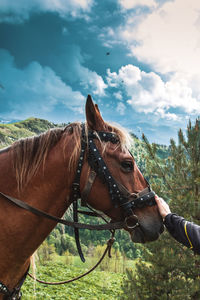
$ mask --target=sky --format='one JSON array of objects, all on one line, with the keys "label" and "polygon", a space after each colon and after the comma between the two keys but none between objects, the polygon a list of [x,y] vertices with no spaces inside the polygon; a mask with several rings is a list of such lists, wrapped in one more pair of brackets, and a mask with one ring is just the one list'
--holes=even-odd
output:
[{"label": "sky", "polygon": [[200,2],[196,0],[58,0],[0,0],[0,119],[7,120],[21,120],[31,117],[43,118],[56,123],[64,123],[85,120],[85,102],[88,94],[92,95],[94,102],[98,104],[103,117],[107,121],[117,123],[140,137],[143,132],[150,141],[168,145],[171,138],[177,139],[177,132],[179,128],[186,129],[189,119],[193,122],[200,116]]}]

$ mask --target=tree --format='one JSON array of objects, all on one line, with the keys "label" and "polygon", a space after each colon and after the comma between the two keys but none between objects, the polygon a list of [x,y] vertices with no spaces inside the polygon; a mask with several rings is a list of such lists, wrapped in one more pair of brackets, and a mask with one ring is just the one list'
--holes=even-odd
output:
[{"label": "tree", "polygon": [[[161,300],[170,299],[174,300],[185,299],[183,300],[191,299],[195,300],[200,299],[200,261],[199,256],[194,256],[193,252],[176,242],[166,231],[157,242],[138,247],[143,255],[136,262],[134,270],[127,270],[127,278],[122,287],[124,291],[122,299],[163,299]],[[178,146],[172,139],[170,145],[170,156],[163,159],[158,158],[157,154],[157,148],[156,144],[150,145],[145,137],[144,138],[148,153],[147,162],[148,172],[153,189],[164,198],[169,200],[172,211],[185,217],[185,218],[198,224],[200,220],[200,125],[200,121],[197,119],[193,127],[189,121],[185,138],[181,129],[178,134]]]},{"label": "tree", "polygon": [[36,253],[36,257],[40,263],[40,264],[44,264],[52,259],[52,256],[55,252],[55,247],[53,245],[49,245],[46,240],[45,240],[38,249]]},{"label": "tree", "polygon": [[55,247],[56,251],[59,255],[62,255],[67,249],[71,254],[76,255],[77,253],[76,244],[74,238],[69,235],[66,233],[61,233],[57,227],[56,229],[54,229],[47,239],[49,245],[53,245]]}]

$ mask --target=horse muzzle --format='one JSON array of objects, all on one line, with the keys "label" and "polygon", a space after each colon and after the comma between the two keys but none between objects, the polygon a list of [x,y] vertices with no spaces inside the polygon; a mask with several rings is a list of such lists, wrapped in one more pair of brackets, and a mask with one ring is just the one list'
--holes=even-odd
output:
[{"label": "horse muzzle", "polygon": [[137,225],[131,229],[130,227],[129,231],[131,236],[131,240],[136,243],[144,243],[151,242],[157,240],[164,230],[164,227],[162,223],[158,222],[156,225],[152,226],[144,226],[143,222],[138,221],[138,225]]}]

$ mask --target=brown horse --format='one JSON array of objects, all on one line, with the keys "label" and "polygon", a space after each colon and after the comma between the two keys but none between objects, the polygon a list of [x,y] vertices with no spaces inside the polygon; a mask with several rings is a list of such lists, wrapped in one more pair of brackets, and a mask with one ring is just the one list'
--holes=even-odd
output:
[{"label": "brown horse", "polygon": [[[62,217],[72,201],[70,196],[73,182],[81,149],[81,124],[73,123],[62,129],[54,129],[38,136],[20,140],[16,142],[11,146],[0,151],[0,191],[6,194],[19,199],[36,208],[58,217]],[[31,256],[56,225],[55,222],[33,214],[10,203],[0,195],[0,281],[10,290],[17,286],[19,282],[26,272],[29,265]],[[124,186],[132,195],[144,190],[148,185],[128,150],[128,136],[124,131],[112,126],[104,121],[101,116],[97,104],[96,106],[89,96],[86,103],[86,133],[90,131],[97,132],[112,132],[117,138],[117,142],[103,141],[99,138],[95,139],[95,144],[111,174],[119,184]],[[162,221],[157,209],[156,205],[133,209],[140,225],[134,229],[129,229],[133,242],[146,242],[156,240],[163,229]],[[113,205],[107,186],[97,174],[86,202],[95,209],[103,212],[114,221],[121,221],[124,217],[121,207]],[[80,179],[80,191],[82,192],[88,179],[90,167],[85,152]],[[3,294],[0,294],[0,299],[3,299]]]}]

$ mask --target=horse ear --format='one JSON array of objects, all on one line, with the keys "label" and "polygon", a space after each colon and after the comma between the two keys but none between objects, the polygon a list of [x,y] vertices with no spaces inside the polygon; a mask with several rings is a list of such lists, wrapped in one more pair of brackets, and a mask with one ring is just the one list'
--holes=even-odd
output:
[{"label": "horse ear", "polygon": [[106,128],[105,124],[104,120],[103,120],[99,110],[98,105],[93,102],[91,95],[88,95],[86,102],[86,116],[88,127],[93,130],[102,130]]}]

